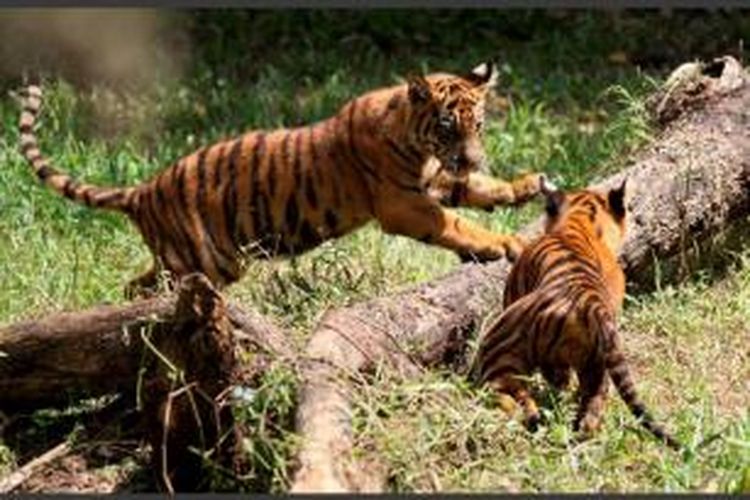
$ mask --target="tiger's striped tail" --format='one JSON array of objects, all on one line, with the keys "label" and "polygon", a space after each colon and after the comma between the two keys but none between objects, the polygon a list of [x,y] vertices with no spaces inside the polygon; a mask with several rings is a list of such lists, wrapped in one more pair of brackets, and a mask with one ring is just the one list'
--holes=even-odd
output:
[{"label": "tiger's striped tail", "polygon": [[39,147],[37,138],[34,132],[34,126],[42,104],[42,89],[36,85],[28,85],[22,97],[22,109],[19,125],[21,153],[33,169],[37,176],[42,182],[70,200],[92,207],[128,212],[130,208],[135,189],[131,187],[123,188],[100,187],[95,185],[79,183],[70,176],[52,167],[48,159],[44,157]]},{"label": "tiger's striped tail", "polygon": [[637,392],[630,371],[629,365],[622,352],[619,335],[614,319],[609,312],[598,307],[595,311],[595,317],[603,335],[603,344],[606,350],[605,355],[605,362],[607,370],[620,396],[633,414],[639,421],[644,428],[672,449],[678,450],[682,449],[682,445],[665,430],[662,426],[657,423],[640,398]]}]

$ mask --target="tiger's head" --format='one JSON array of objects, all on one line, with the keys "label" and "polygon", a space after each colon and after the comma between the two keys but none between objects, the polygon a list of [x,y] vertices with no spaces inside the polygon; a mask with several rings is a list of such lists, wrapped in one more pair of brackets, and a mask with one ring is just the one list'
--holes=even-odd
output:
[{"label": "tiger's head", "polygon": [[547,217],[546,228],[548,233],[562,227],[580,222],[584,222],[584,227],[591,227],[595,236],[599,239],[616,255],[619,250],[625,237],[626,217],[627,213],[626,204],[627,177],[619,187],[610,190],[604,194],[589,190],[566,193],[555,188],[544,178],[542,182],[542,192],[547,200],[545,209]]},{"label": "tiger's head", "polygon": [[484,63],[474,68],[470,73],[461,76],[439,73],[426,76],[413,76],[408,78],[408,97],[412,109],[411,118],[411,127],[414,143],[427,155],[436,157],[442,165],[455,175],[465,175],[469,172],[484,168],[486,158],[481,139],[483,131],[485,102],[488,91],[497,83],[497,73],[493,63]]}]

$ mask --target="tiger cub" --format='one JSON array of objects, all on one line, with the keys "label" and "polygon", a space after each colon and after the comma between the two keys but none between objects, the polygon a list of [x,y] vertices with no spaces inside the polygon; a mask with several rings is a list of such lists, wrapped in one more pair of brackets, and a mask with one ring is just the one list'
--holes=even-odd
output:
[{"label": "tiger cub", "polygon": [[615,320],[624,298],[625,278],[616,256],[624,237],[626,217],[625,194],[626,184],[624,180],[622,185],[604,195],[591,191],[568,193],[550,189],[544,181],[541,189],[547,198],[545,234],[523,251],[510,272],[504,295],[504,311],[486,322],[472,366],[472,374],[478,382],[488,384],[498,392],[500,405],[508,412],[520,402],[528,427],[535,428],[540,418],[537,406],[522,378],[539,369],[548,382],[559,389],[568,385],[571,368],[576,371],[579,382],[579,406],[573,427],[589,435],[600,427],[608,387],[607,374],[612,380],[620,395],[631,411],[651,433],[671,447],[678,448],[679,444],[656,423],[638,396],[624,355]]},{"label": "tiger cub", "polygon": [[299,254],[327,240],[349,233],[374,218],[387,233],[404,235],[455,251],[464,259],[490,260],[504,257],[515,258],[524,244],[517,236],[490,232],[444,209],[441,205],[480,207],[490,210],[496,205],[524,203],[540,191],[541,174],[527,174],[508,183],[479,173],[486,163],[481,138],[483,132],[485,97],[498,78],[492,64],[486,63],[461,76],[443,73],[412,77],[404,84],[375,90],[347,102],[335,116],[304,127],[268,131],[257,130],[201,148],[181,158],[149,180],[131,187],[101,187],[79,182],[54,168],[40,150],[34,128],[41,105],[42,91],[39,86],[27,86],[20,121],[21,151],[41,181],[67,198],[88,206],[122,212],[136,225],[155,258],[152,269],[129,284],[129,291],[153,289],[160,269],[175,277],[200,270],[218,287],[233,283],[244,273],[244,256],[265,257]]}]

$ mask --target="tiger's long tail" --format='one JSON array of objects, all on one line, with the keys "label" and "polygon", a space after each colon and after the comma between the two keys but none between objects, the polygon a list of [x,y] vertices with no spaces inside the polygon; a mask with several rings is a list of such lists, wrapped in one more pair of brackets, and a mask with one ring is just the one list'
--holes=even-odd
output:
[{"label": "tiger's long tail", "polygon": [[70,176],[58,170],[50,165],[50,161],[43,155],[39,147],[37,138],[34,132],[34,126],[42,104],[42,88],[36,85],[28,85],[22,96],[22,109],[19,125],[21,152],[40,180],[68,199],[92,207],[128,212],[131,206],[135,188],[102,187],[78,182]]},{"label": "tiger's long tail", "polygon": [[628,363],[624,356],[621,348],[619,334],[614,320],[609,312],[602,309],[596,309],[595,316],[602,331],[605,350],[605,361],[607,370],[620,396],[633,414],[648,431],[671,448],[677,450],[682,449],[682,445],[659,424],[655,420],[642,401],[637,393]]}]

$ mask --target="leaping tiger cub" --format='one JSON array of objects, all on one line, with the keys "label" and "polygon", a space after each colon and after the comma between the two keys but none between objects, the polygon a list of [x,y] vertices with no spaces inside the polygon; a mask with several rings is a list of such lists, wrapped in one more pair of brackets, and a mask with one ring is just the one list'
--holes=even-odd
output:
[{"label": "leaping tiger cub", "polygon": [[611,378],[624,402],[647,430],[673,448],[680,448],[679,443],[657,424],[638,397],[622,347],[615,320],[624,298],[625,276],[615,256],[624,238],[626,216],[625,183],[603,195],[592,191],[582,191],[566,194],[548,188],[544,180],[542,189],[547,198],[545,234],[523,251],[510,272],[504,294],[504,312],[488,319],[481,336],[470,374],[479,382],[488,384],[498,392],[501,407],[509,411],[519,402],[524,412],[527,425],[534,429],[540,418],[538,409],[522,378],[539,369],[547,381],[557,388],[567,386],[571,367],[577,372],[580,401],[574,427],[590,434],[600,426],[608,388],[607,375]]},{"label": "leaping tiger cub", "polygon": [[237,280],[242,276],[244,256],[265,257],[303,253],[324,241],[350,232],[374,218],[387,233],[404,235],[453,250],[466,259],[515,258],[524,243],[514,235],[492,233],[443,209],[441,205],[483,207],[526,202],[540,191],[542,174],[529,174],[507,182],[478,173],[486,160],[481,140],[486,95],[497,79],[493,64],[482,64],[464,76],[441,73],[413,77],[403,84],[371,91],[345,104],[335,116],[306,127],[252,132],[204,147],[180,159],[148,181],[132,187],[101,187],[78,182],[54,168],[41,151],[33,128],[41,107],[42,91],[39,86],[27,86],[20,121],[21,151],[41,181],[71,200],[93,207],[121,211],[136,225],[153,254],[155,266],[128,285],[129,292],[146,291],[156,285],[158,270],[163,269],[175,277],[199,270],[220,288]]}]

